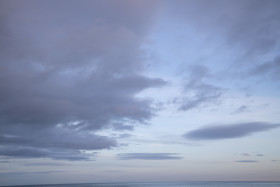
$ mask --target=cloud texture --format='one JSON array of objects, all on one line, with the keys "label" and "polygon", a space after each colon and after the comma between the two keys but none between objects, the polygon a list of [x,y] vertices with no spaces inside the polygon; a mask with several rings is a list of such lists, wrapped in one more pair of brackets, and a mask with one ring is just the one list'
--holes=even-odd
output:
[{"label": "cloud texture", "polygon": [[145,52],[140,48],[152,22],[153,14],[156,10],[155,1],[112,1],[108,0],[102,1],[52,1],[40,1],[28,0],[26,1],[1,1],[0,40],[0,91],[0,154],[4,156],[63,158],[54,153],[57,148],[64,154],[72,155],[79,150],[94,150],[114,147],[118,144],[113,138],[96,135],[96,131],[108,128],[116,130],[132,129],[135,125],[144,123],[154,115],[154,111],[151,105],[151,101],[138,98],[135,96],[144,89],[164,85],[164,80],[146,77],[143,73],[145,66]]},{"label": "cloud texture", "polygon": [[215,126],[203,127],[199,129],[191,131],[183,135],[185,138],[195,140],[214,140],[223,139],[238,138],[248,136],[254,133],[259,132],[265,131],[279,127],[280,127],[280,124],[273,124],[258,122],[252,122],[250,123],[241,123],[229,125],[223,125]]},{"label": "cloud texture", "polygon": [[184,157],[175,156],[178,154],[172,153],[125,153],[123,154],[118,154],[117,157],[122,160],[130,160],[134,159],[143,160],[168,160],[181,159]]}]

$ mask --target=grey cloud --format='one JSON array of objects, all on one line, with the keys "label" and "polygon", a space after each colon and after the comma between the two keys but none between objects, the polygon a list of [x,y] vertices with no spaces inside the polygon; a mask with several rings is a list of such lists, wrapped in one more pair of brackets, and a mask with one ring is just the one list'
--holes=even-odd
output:
[{"label": "grey cloud", "polygon": [[51,158],[55,160],[59,160],[78,161],[83,160],[87,161],[92,160],[96,157],[95,153],[91,154],[86,154],[80,151],[65,149],[47,148],[49,149],[43,148],[37,148],[21,146],[14,146],[16,147],[8,146],[1,146],[0,153],[1,157],[12,158]]},{"label": "grey cloud", "polygon": [[172,160],[183,159],[183,157],[176,156],[178,155],[174,153],[126,153],[124,154],[118,154],[117,157],[122,160],[131,160],[135,159],[142,160]]},{"label": "grey cloud", "polygon": [[248,163],[254,163],[259,161],[253,160],[239,160],[234,162]]},{"label": "grey cloud", "polygon": [[[171,16],[182,25],[186,25],[196,29],[196,31],[203,36],[208,36],[205,42],[205,48],[212,48],[216,52],[210,55],[223,57],[223,51],[229,52],[232,54],[224,54],[231,59],[220,63],[225,64],[223,72],[222,78],[228,79],[232,82],[237,79],[260,78],[260,79],[269,78],[274,82],[278,83],[280,72],[279,65],[280,27],[280,1],[276,0],[210,0],[189,0],[187,1],[175,0],[171,2],[166,0],[168,10],[172,12]],[[204,55],[204,63],[211,62],[211,57]],[[237,84],[245,84],[248,82],[240,82]]]},{"label": "grey cloud", "polygon": [[28,175],[33,174],[31,175],[38,174],[42,175],[46,174],[59,173],[64,172],[65,171],[45,171],[31,172],[23,171],[21,172],[1,172],[0,174],[1,176],[5,175],[3,176],[8,175]]},{"label": "grey cloud", "polygon": [[245,112],[248,110],[248,106],[244,105],[240,106],[237,110],[232,113],[233,114],[237,114]]},{"label": "grey cloud", "polygon": [[14,136],[4,135],[0,136],[1,145],[10,146],[29,146],[41,148],[41,147],[48,148],[61,148],[77,150],[83,150],[100,149],[109,148],[117,145],[115,140],[104,136],[100,136],[86,132],[76,132],[72,130],[66,130],[62,128],[56,127],[51,129],[35,130],[25,127],[27,128],[21,129],[17,129],[21,132],[12,131]]},{"label": "grey cloud", "polygon": [[134,127],[130,125],[127,125],[119,123],[115,123],[111,125],[114,127],[112,127],[114,130],[121,131],[127,130],[130,131],[134,130]]},{"label": "grey cloud", "polygon": [[48,156],[48,153],[45,151],[32,148],[6,148],[1,147],[0,154],[0,155],[5,156],[12,157],[21,155],[19,156],[22,158],[30,158],[43,157]]},{"label": "grey cloud", "polygon": [[23,165],[28,166],[66,166],[70,164],[66,164],[59,162],[26,162],[28,163],[24,163]]},{"label": "grey cloud", "polygon": [[274,124],[259,122],[252,122],[250,123],[240,123],[228,125],[224,125],[214,126],[205,127],[195,130],[189,132],[183,135],[184,138],[195,140],[216,140],[221,139],[238,138],[248,136],[254,133],[259,132],[270,130],[275,128],[280,127],[280,124]]},{"label": "grey cloud", "polygon": [[277,0],[269,0],[265,1],[259,0],[245,0],[241,1],[227,0],[214,0],[210,1],[204,0],[194,0],[184,1],[176,0],[167,5],[175,12],[174,15],[180,18],[188,24],[191,24],[199,30],[207,33],[212,36],[219,36],[223,38],[225,42],[225,45],[238,48],[242,47],[242,50],[246,50],[246,54],[261,55],[275,49],[279,43],[279,33],[278,31],[280,27],[279,23],[280,17],[280,2]]},{"label": "grey cloud", "polygon": [[273,78],[279,78],[280,72],[280,57],[276,57],[274,60],[266,62],[256,66],[250,70],[249,69],[249,74],[257,76],[260,75],[265,75],[267,74],[272,75]]},{"label": "grey cloud", "polygon": [[0,163],[10,163],[10,161],[4,160],[0,160]]},{"label": "grey cloud", "polygon": [[223,89],[221,88],[208,83],[204,80],[210,76],[210,72],[208,68],[204,66],[200,65],[193,65],[190,70],[191,72],[186,84],[184,86],[184,90],[183,94],[186,95],[191,95],[189,96],[183,96],[181,100],[180,101],[181,105],[178,109],[185,111],[200,107],[206,106],[210,104],[216,104],[220,101],[219,100],[223,93]]},{"label": "grey cloud", "polygon": [[258,154],[255,156],[261,157],[265,155],[262,154]]},{"label": "grey cloud", "polygon": [[[147,77],[144,73],[146,62],[145,52],[141,47],[152,24],[157,5],[157,1],[137,1],[119,0],[91,1],[85,0],[79,1],[38,1],[34,0],[20,1],[7,1],[0,1],[0,50],[0,135],[1,155],[9,156],[4,150],[9,150],[10,156],[27,157],[48,157],[56,159],[87,159],[79,154],[79,150],[86,150],[109,149],[118,145],[114,138],[96,135],[97,131],[109,128],[116,130],[133,130],[134,126],[145,123],[155,115],[155,110],[152,106],[153,101],[137,98],[138,93],[148,88],[163,86],[166,82],[162,79]],[[64,150],[59,155],[55,154],[54,149]],[[15,145],[20,146],[18,150],[13,149]],[[24,154],[23,149],[30,150]],[[71,151],[74,157],[69,157]]]}]

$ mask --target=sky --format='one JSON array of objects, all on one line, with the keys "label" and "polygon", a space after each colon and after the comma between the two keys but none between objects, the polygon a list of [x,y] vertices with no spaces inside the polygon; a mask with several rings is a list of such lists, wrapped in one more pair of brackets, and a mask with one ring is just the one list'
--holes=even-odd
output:
[{"label": "sky", "polygon": [[24,0],[0,0],[0,160],[0,185],[64,183],[182,181],[276,181],[280,179],[280,36],[280,1],[276,0],[102,0]]}]

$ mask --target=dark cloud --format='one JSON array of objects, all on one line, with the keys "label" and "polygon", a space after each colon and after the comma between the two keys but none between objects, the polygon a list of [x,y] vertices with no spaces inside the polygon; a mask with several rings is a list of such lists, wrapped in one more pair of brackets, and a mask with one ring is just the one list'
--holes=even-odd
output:
[{"label": "dark cloud", "polygon": [[262,154],[258,154],[255,156],[261,157],[265,155]]},{"label": "dark cloud", "polygon": [[10,163],[10,161],[4,160],[0,160],[0,163]]},{"label": "dark cloud", "polygon": [[[179,101],[181,105],[179,109],[185,111],[200,107],[202,107],[206,106],[210,104],[217,104],[223,92],[223,89],[206,82],[206,78],[210,77],[210,72],[208,68],[204,66],[200,65],[193,65],[190,69],[190,75],[188,79],[187,78],[187,82],[184,86],[184,93],[183,91],[184,96]],[[179,100],[175,100],[176,103]]]},{"label": "dark cloud", "polygon": [[[0,1],[1,16],[0,21],[0,97],[0,155],[6,156],[29,157],[50,157],[56,159],[86,159],[87,155],[82,156],[78,150],[86,150],[109,149],[118,145],[114,138],[96,135],[97,131],[109,128],[116,130],[131,130],[137,125],[146,123],[154,114],[153,101],[138,98],[137,94],[146,89],[164,85],[165,81],[158,78],[151,78],[144,75],[145,63],[145,53],[141,47],[150,28],[156,8],[156,1],[137,1],[119,0],[91,1],[85,0],[79,1],[38,1],[34,0],[20,1]],[[59,154],[55,154],[56,149],[62,150]]]},{"label": "dark cloud", "polygon": [[253,160],[239,160],[234,162],[248,163],[254,163],[259,161]]},{"label": "dark cloud", "polygon": [[228,125],[210,126],[191,131],[183,135],[184,138],[195,140],[216,140],[221,139],[238,138],[248,136],[254,133],[259,132],[265,131],[279,127],[280,127],[280,124],[274,124],[258,122],[252,122],[250,123],[240,123],[236,124]]},{"label": "dark cloud", "polygon": [[178,155],[174,153],[126,153],[124,154],[118,154],[117,157],[122,160],[131,160],[135,159],[142,160],[172,160],[183,159],[183,157],[176,156]]},{"label": "dark cloud", "polygon": [[71,161],[88,160],[94,160],[96,156],[96,153],[89,154],[87,153],[83,153],[82,151],[78,151],[74,149],[71,150],[67,149],[46,148],[37,148],[21,146],[20,145],[18,146],[13,146],[15,147],[9,146],[1,146],[0,153],[1,156],[5,158],[51,158],[55,160],[67,160]]},{"label": "dark cloud", "polygon": [[130,125],[126,125],[121,123],[114,123],[113,125],[112,123],[112,128],[117,131],[122,131],[126,130],[130,131],[134,130],[134,127]]}]

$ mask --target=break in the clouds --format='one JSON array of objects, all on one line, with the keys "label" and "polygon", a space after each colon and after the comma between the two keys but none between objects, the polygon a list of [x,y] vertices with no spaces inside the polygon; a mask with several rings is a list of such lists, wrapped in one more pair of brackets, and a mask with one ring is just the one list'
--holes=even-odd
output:
[{"label": "break in the clouds", "polygon": [[280,124],[274,124],[259,122],[253,122],[249,123],[242,123],[227,125],[212,126],[202,127],[202,128],[191,131],[183,135],[186,139],[197,140],[215,140],[222,139],[239,138],[243,137],[248,136],[254,133],[270,130],[275,128],[280,127]]},{"label": "break in the clouds", "polygon": [[118,154],[117,157],[122,160],[131,160],[135,159],[142,160],[172,160],[183,159],[183,157],[177,156],[179,154],[173,153],[125,153],[123,154]]},{"label": "break in the clouds", "polygon": [[[118,145],[114,138],[97,135],[97,131],[110,128],[114,130],[132,130],[135,125],[146,123],[154,114],[151,100],[140,99],[136,95],[146,89],[163,85],[165,81],[159,78],[151,78],[144,75],[143,71],[145,67],[145,53],[141,46],[152,22],[153,16],[156,11],[156,1],[112,1],[108,0],[102,1],[44,1],[28,0],[26,1],[1,1],[0,52],[1,61],[0,66],[0,137],[1,141],[0,154],[4,156],[31,157],[48,157],[56,159],[87,159],[87,156],[80,156],[79,150],[88,150],[109,149]],[[61,150],[58,154],[56,149]]]}]

